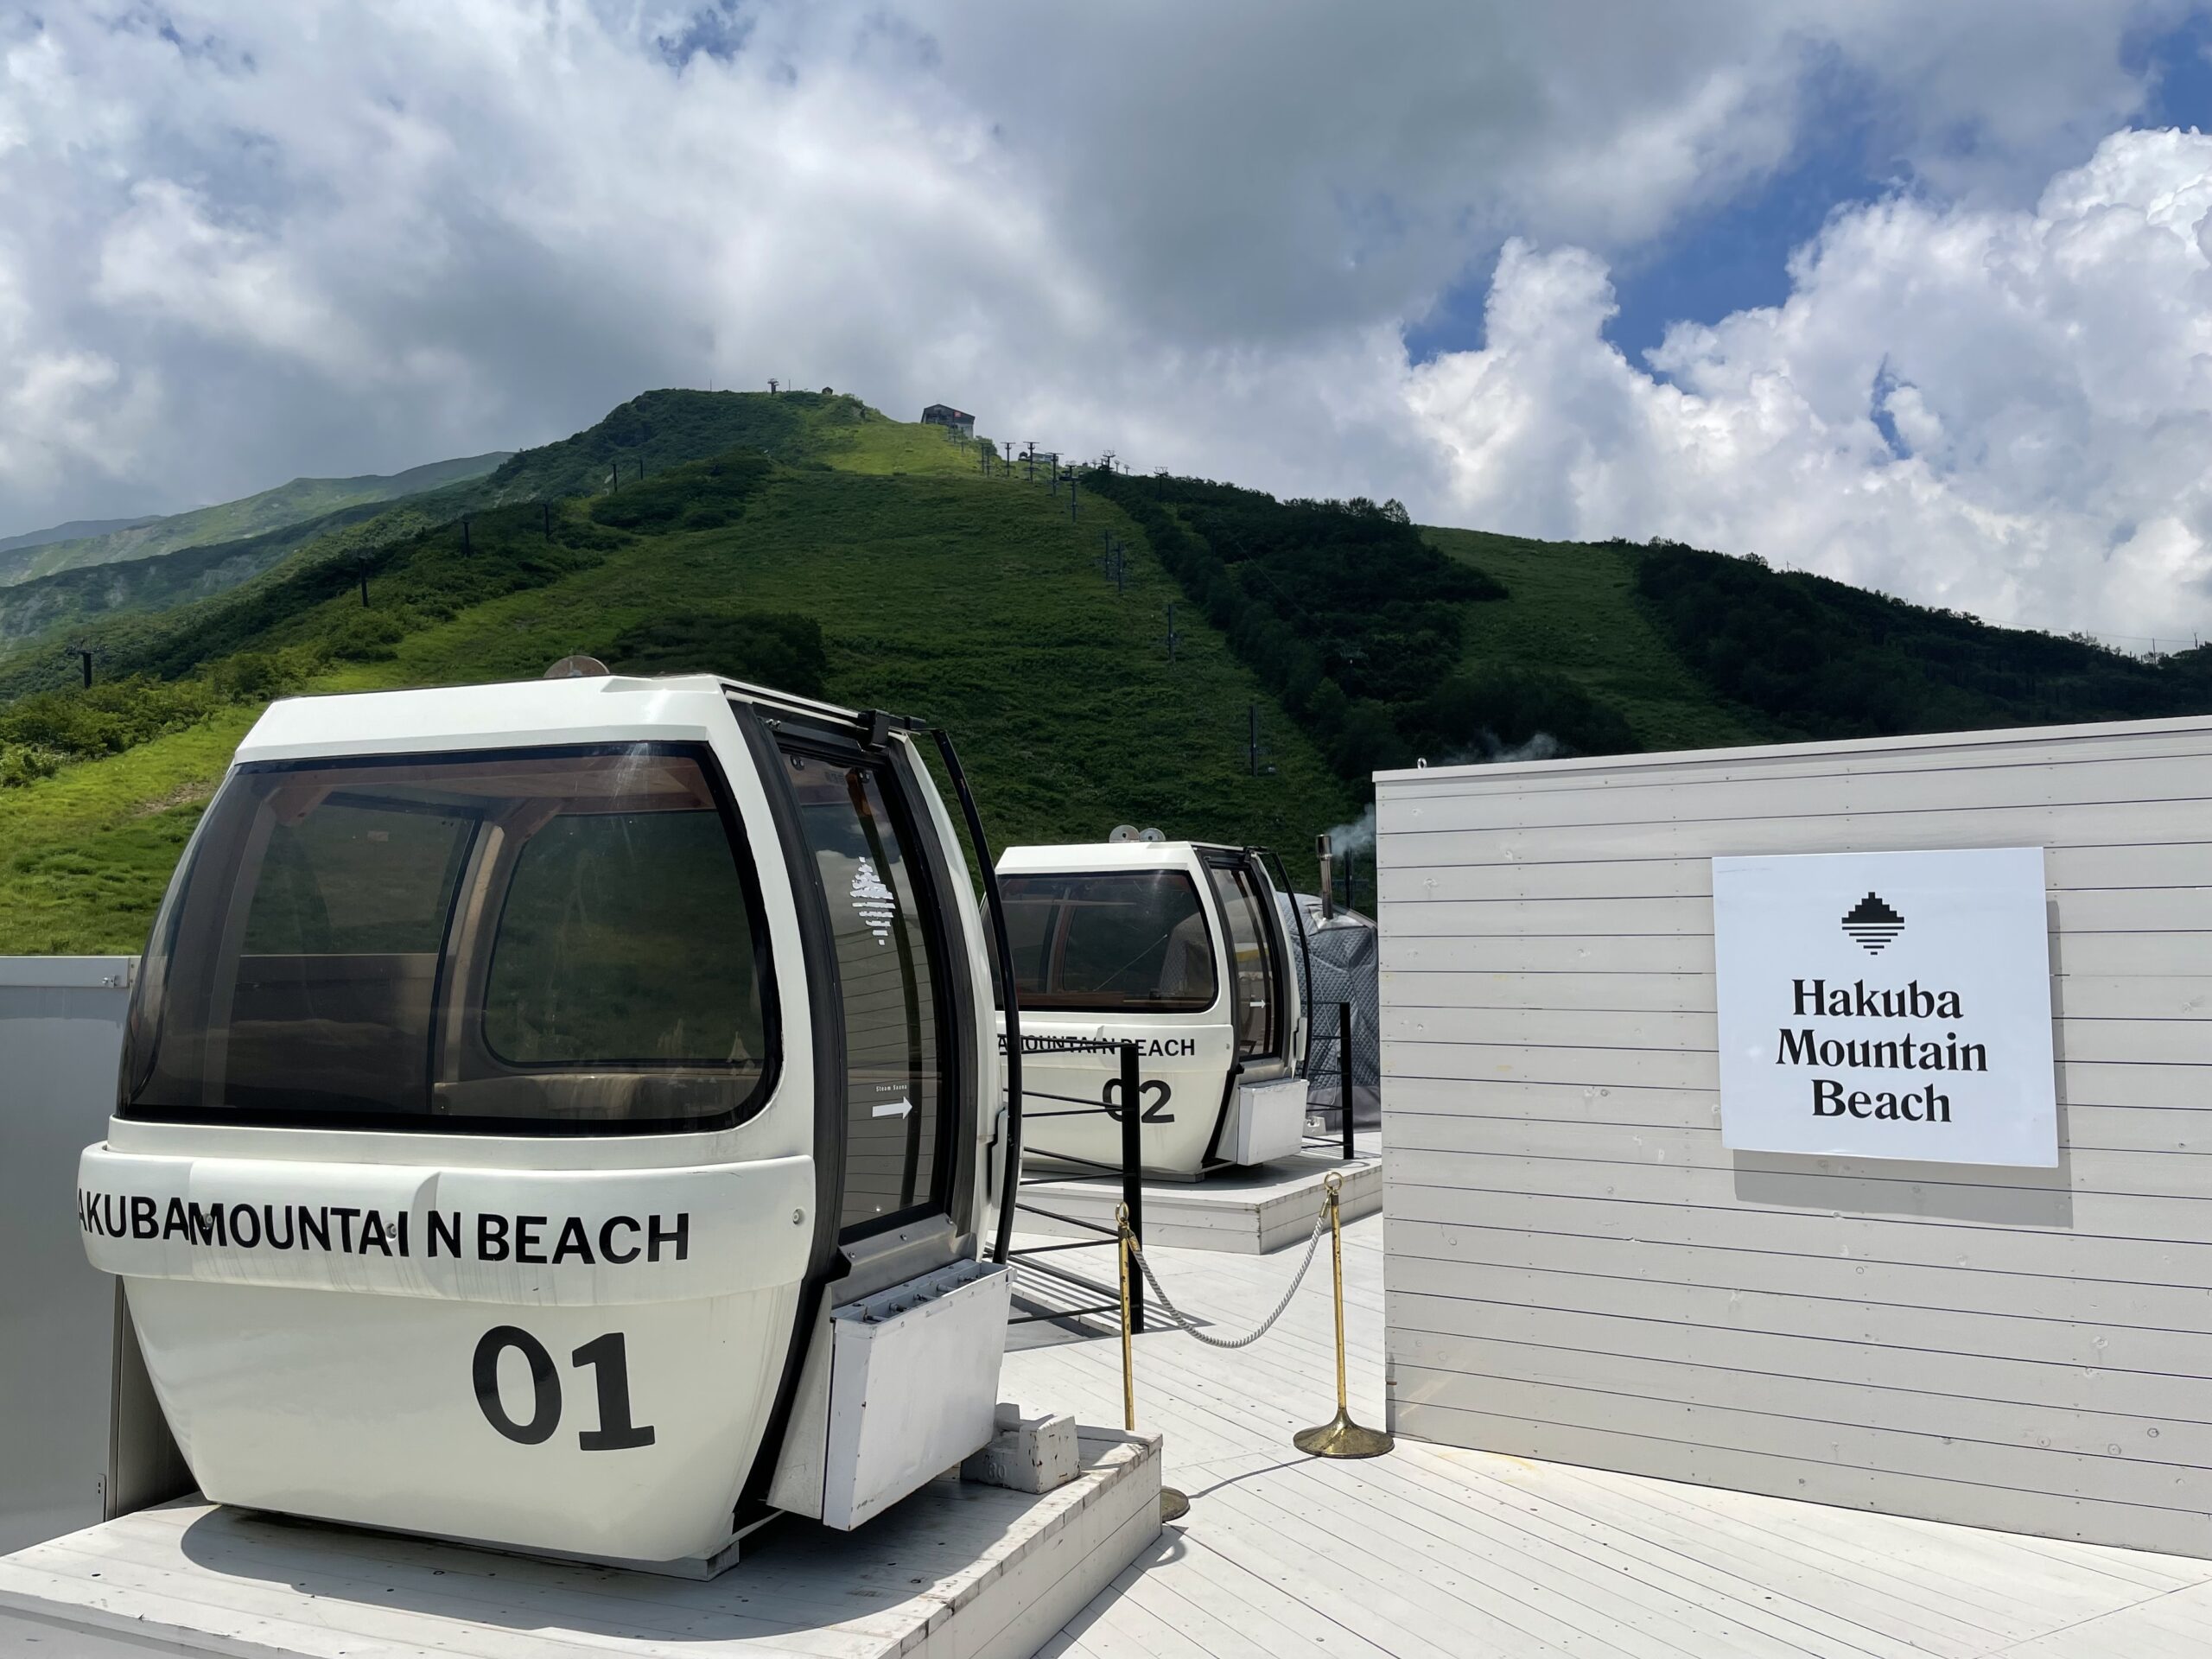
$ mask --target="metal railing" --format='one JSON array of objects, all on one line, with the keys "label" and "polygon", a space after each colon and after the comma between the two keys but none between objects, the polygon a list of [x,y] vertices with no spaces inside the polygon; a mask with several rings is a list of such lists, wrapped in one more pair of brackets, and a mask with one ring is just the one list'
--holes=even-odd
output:
[{"label": "metal railing", "polygon": [[[1033,1089],[1025,1089],[1024,1122],[1105,1114],[1121,1122],[1121,1160],[1115,1164],[1060,1153],[1047,1154],[1058,1162],[1085,1167],[1093,1173],[1023,1177],[1016,1188],[1084,1182],[1117,1182],[1132,1231],[1142,1236],[1142,1214],[1141,1114],[1135,1106],[1141,1097],[1138,1043],[1128,1039],[1117,1045],[1121,1066],[1103,1102],[1092,1102]],[[1098,1299],[1071,1306],[1047,1306],[1043,1311],[1014,1315],[1009,1323],[1020,1324],[1122,1314],[1118,1287],[1037,1257],[1078,1249],[1120,1249],[1121,1229],[1017,1199],[1014,1209],[1096,1236],[1009,1249],[1006,1258],[1024,1270]],[[1140,1285],[1129,1309],[1136,1332],[1144,1330],[1143,1294]],[[1053,1110],[1033,1110],[1027,1103],[1037,1100],[1064,1103]]]},{"label": "metal railing", "polygon": [[1316,1046],[1333,1041],[1337,1046],[1340,1134],[1308,1134],[1303,1140],[1306,1150],[1339,1149],[1342,1160],[1351,1161],[1357,1155],[1355,1146],[1355,1085],[1357,1028],[1355,1020],[1355,1005],[1348,1001],[1331,1004],[1337,1009],[1337,1031],[1332,1034],[1322,1034],[1309,1028],[1308,1050],[1308,1076],[1315,1069],[1311,1058]]}]

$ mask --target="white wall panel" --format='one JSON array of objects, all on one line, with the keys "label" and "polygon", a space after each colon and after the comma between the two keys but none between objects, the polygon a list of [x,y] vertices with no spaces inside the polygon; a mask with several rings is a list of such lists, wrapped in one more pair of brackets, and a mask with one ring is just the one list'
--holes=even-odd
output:
[{"label": "white wall panel", "polygon": [[[1929,1517],[2212,1556],[2212,720],[1384,773],[1378,780],[1389,1348],[1395,1427],[1415,1437]],[[1732,1153],[1719,1145],[1710,857],[1998,846],[2046,848],[2062,1153],[2056,1171]]]},{"label": "white wall panel", "polygon": [[108,1469],[110,1382],[116,1300],[112,1281],[88,1265],[73,1204],[79,1153],[104,1137],[115,1102],[123,1025],[135,961],[118,957],[0,957],[0,1258],[7,1266],[0,1276],[0,1554],[100,1521]]}]

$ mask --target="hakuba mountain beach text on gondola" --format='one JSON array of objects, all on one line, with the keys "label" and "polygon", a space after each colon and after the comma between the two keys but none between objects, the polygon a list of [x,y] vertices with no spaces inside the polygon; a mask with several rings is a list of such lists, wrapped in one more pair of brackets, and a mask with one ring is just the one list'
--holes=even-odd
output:
[{"label": "hakuba mountain beach text on gondola", "polygon": [[689,1259],[691,1215],[583,1217],[432,1210],[416,1218],[404,1210],[388,1214],[365,1205],[294,1203],[197,1203],[182,1198],[94,1192],[79,1187],[76,1197],[80,1231],[104,1237],[240,1249],[461,1260],[535,1265],[613,1265]]},{"label": "hakuba mountain beach text on gondola", "polygon": [[2045,881],[2040,849],[1729,858],[1713,860],[1719,1074],[1723,1144],[1733,1150],[2050,1166],[2057,1160]]}]

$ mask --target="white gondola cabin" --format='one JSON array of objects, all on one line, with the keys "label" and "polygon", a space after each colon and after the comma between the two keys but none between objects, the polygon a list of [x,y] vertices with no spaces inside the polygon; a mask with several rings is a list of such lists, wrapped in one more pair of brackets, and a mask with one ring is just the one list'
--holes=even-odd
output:
[{"label": "white gondola cabin", "polygon": [[1024,1055],[1024,1155],[1045,1167],[1092,1168],[1120,1166],[1118,1046],[1132,1039],[1139,1044],[1141,1155],[1147,1175],[1193,1180],[1215,1169],[1263,1164],[1298,1152],[1306,1119],[1305,1021],[1294,953],[1301,947],[1266,855],[1254,849],[1195,842],[1136,840],[1106,843],[1007,848],[997,866],[1014,960]]},{"label": "white gondola cabin", "polygon": [[209,1498],[307,1516],[601,1558],[709,1563],[772,1506],[854,1526],[990,1438],[1007,1274],[985,1258],[996,1196],[990,1141],[1005,1127],[982,925],[960,842],[905,723],[703,677],[597,677],[279,702],[249,734],[180,865],[146,952],[109,1138],[83,1154],[77,1207],[92,1261],[123,1279],[134,1337],[176,1445]]}]

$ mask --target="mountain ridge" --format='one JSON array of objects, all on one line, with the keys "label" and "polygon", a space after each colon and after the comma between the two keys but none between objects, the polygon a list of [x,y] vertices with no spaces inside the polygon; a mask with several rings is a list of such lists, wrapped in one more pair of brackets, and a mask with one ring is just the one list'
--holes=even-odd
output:
[{"label": "mountain ridge", "polygon": [[234,500],[126,521],[109,521],[112,528],[69,538],[36,530],[0,543],[0,584],[9,584],[72,569],[162,556],[184,549],[244,539],[353,505],[397,499],[487,474],[504,462],[512,452],[497,451],[424,463],[397,473],[323,478],[303,476]]},{"label": "mountain ridge", "polygon": [[149,514],[134,517],[93,520],[86,519],[73,520],[0,539],[0,553],[44,545],[57,542],[86,540],[153,523],[163,515]]}]

